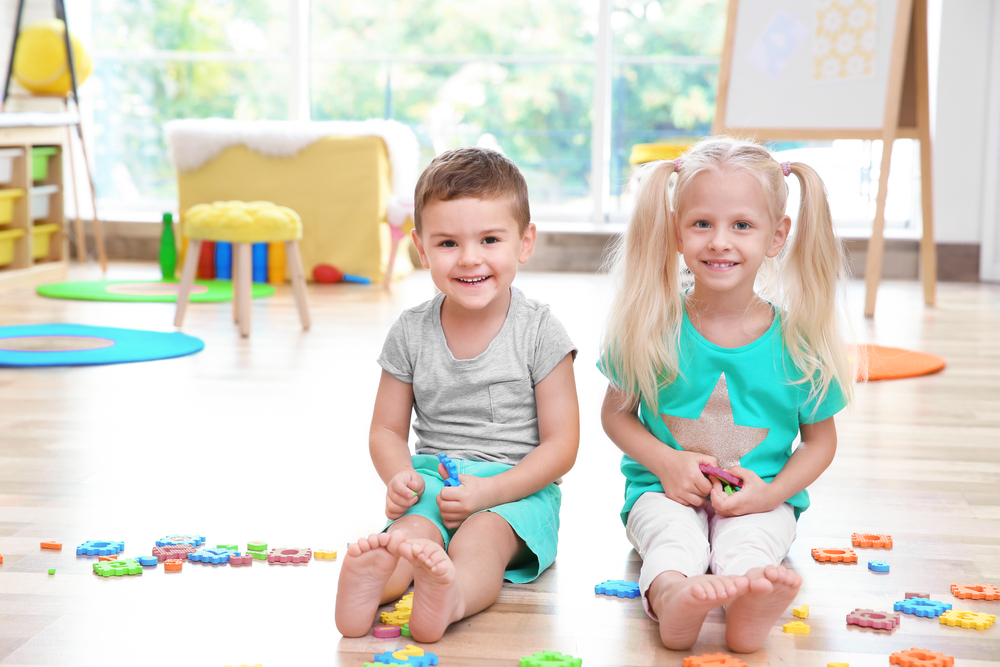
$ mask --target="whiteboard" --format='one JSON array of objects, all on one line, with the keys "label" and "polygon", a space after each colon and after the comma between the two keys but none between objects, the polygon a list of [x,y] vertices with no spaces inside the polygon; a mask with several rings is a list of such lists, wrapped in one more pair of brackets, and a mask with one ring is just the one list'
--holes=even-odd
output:
[{"label": "whiteboard", "polygon": [[[881,130],[885,121],[885,106],[892,59],[898,4],[901,0],[729,0],[737,3],[734,23],[723,54],[723,70],[728,64],[728,80],[720,80],[720,96],[724,101],[723,130],[732,133],[756,132],[765,134],[768,128],[787,130]],[[836,54],[851,65],[838,70],[820,67],[831,63],[825,54]],[[837,12],[846,23],[830,19]],[[856,35],[864,35],[863,44]],[[859,16],[868,22],[859,23]]]}]

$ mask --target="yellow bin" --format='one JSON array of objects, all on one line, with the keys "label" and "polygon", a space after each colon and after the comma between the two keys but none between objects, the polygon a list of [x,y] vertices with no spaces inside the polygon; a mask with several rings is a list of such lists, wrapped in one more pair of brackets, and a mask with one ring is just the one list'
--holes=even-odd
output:
[{"label": "yellow bin", "polygon": [[25,190],[18,188],[0,189],[0,225],[9,224],[13,218],[13,214],[14,204],[16,200],[25,194]]},{"label": "yellow bin", "polygon": [[33,226],[32,232],[34,237],[33,256],[36,259],[45,259],[49,254],[51,237],[61,226],[57,223],[47,223]]},{"label": "yellow bin", "polygon": [[0,266],[6,266],[13,262],[14,256],[14,242],[26,234],[23,229],[9,229],[0,231]]}]

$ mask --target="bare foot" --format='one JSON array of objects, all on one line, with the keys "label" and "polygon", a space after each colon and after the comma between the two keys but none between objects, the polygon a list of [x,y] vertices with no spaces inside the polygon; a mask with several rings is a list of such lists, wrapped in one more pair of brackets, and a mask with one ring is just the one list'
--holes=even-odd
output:
[{"label": "bare foot", "polygon": [[359,637],[365,635],[370,629],[382,599],[386,584],[396,568],[399,558],[399,547],[405,540],[405,535],[401,530],[390,533],[373,534],[366,538],[361,538],[348,547],[339,578],[336,605],[336,626],[344,637]]},{"label": "bare foot", "polygon": [[732,651],[742,653],[754,652],[761,646],[776,621],[787,608],[794,598],[802,582],[801,576],[783,566],[769,566],[762,568],[754,568],[746,573],[750,590],[727,608],[727,622],[726,641]]},{"label": "bare foot", "polygon": [[730,602],[747,592],[749,583],[746,577],[715,576],[707,574],[687,577],[677,572],[665,572],[654,579],[647,593],[650,606],[659,618],[661,640],[666,647],[673,650],[687,650],[696,642],[705,617],[711,609]]},{"label": "bare foot", "polygon": [[457,572],[454,564],[443,547],[428,539],[416,539],[404,542],[399,549],[401,556],[412,564],[414,575],[414,601],[409,623],[409,632],[415,640],[426,643],[434,642],[441,638],[448,626],[453,622],[463,618],[465,605],[458,584]]}]

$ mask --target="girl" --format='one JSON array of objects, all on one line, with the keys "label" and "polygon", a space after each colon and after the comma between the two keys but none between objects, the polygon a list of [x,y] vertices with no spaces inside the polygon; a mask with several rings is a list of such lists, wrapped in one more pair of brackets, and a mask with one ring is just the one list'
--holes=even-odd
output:
[{"label": "girl", "polygon": [[[681,158],[651,164],[644,173],[632,218],[617,255],[618,290],[610,312],[599,367],[610,380],[602,411],[603,429],[624,454],[620,467],[626,478],[625,504],[621,513],[628,537],[643,560],[639,583],[647,613],[659,623],[663,645],[676,650],[691,648],[710,609],[727,604],[727,644],[735,652],[755,652],[795,595],[802,578],[781,565],[795,536],[796,517],[810,505],[806,489],[831,463],[836,447],[834,416],[850,398],[852,378],[838,323],[835,290],[843,264],[822,182],[814,170],[801,163],[778,163],[763,147],[749,142],[717,137],[702,141]],[[794,236],[789,237],[791,221],[785,213],[788,175],[798,176],[803,194]],[[719,466],[743,480],[743,489],[730,495],[698,468],[701,464]],[[694,278],[692,289],[680,291],[678,254]],[[792,453],[792,443],[799,434],[802,442]]]}]

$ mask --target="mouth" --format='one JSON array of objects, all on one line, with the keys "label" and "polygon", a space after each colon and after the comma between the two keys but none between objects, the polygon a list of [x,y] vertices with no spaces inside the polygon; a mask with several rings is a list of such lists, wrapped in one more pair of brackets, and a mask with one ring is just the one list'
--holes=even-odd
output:
[{"label": "mouth", "polygon": [[470,278],[457,278],[458,281],[464,284],[471,285],[476,285],[480,284],[484,282],[490,278],[490,276],[480,276],[482,277]]},{"label": "mouth", "polygon": [[738,264],[735,262],[718,262],[704,261],[703,263],[712,268],[722,270],[731,268],[736,266]]}]

